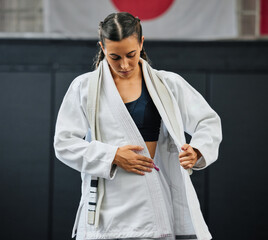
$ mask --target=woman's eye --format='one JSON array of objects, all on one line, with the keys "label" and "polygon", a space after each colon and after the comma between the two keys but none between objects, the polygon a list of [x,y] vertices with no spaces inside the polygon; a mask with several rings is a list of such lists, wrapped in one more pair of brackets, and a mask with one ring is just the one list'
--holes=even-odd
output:
[{"label": "woman's eye", "polygon": [[112,60],[119,60],[121,58],[119,57],[111,57]]},{"label": "woman's eye", "polygon": [[132,58],[135,57],[135,53],[134,55],[128,55],[128,58]]},{"label": "woman's eye", "polygon": [[[117,61],[115,60],[119,60],[121,57],[110,56],[111,59]],[[136,54],[131,54],[133,55],[127,55],[127,58],[131,58],[135,57]]]}]

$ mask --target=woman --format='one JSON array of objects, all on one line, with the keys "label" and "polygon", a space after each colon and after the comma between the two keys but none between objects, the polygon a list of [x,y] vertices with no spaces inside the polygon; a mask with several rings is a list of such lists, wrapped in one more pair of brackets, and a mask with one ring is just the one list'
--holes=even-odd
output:
[{"label": "woman", "polygon": [[[63,100],[57,118],[54,142],[55,153],[58,159],[69,166],[81,172],[82,182],[82,194],[73,229],[72,237],[76,236],[76,240],[89,239],[203,239],[212,239],[201,213],[198,200],[189,176],[190,171],[203,169],[217,159],[219,145],[222,139],[220,118],[199,93],[177,74],[153,69],[149,66],[143,46],[144,39],[140,20],[127,13],[112,13],[99,26],[100,48],[96,63],[96,70],[79,76],[73,80]],[[191,142],[186,145],[184,131],[192,136]]]}]

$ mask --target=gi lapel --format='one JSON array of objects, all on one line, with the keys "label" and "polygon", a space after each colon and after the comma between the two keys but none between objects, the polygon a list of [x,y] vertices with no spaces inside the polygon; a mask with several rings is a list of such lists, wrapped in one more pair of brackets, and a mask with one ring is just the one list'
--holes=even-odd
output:
[{"label": "gi lapel", "polygon": [[[180,111],[176,102],[176,101],[169,88],[164,86],[165,82],[162,79],[161,75],[157,74],[149,65],[146,61],[143,60],[143,69],[144,75],[149,74],[151,81],[145,81],[148,85],[148,90],[160,114],[162,112],[163,114],[161,115],[164,121],[169,132],[177,145],[178,151],[182,151],[180,148],[181,144],[180,139],[184,139],[182,130],[183,130],[182,126]],[[202,236],[202,229],[206,229],[207,227],[203,219],[203,217],[199,207],[199,203],[193,186],[190,179],[189,175],[192,174],[192,169],[187,169],[187,171],[182,167],[180,166],[186,192],[186,196],[193,225],[197,236]],[[161,101],[160,103],[159,98]]]},{"label": "gi lapel", "polygon": [[[180,139],[184,139],[183,123],[181,122],[180,112],[173,96],[171,92],[163,80],[161,76],[155,72],[155,71],[145,60],[141,59],[142,64],[143,68],[143,73],[147,87],[149,93],[165,124],[176,145],[179,152],[182,152],[181,147],[183,144]],[[192,175],[192,169],[188,169],[188,173]],[[186,171],[181,167],[182,175]],[[179,116],[180,117],[176,117],[176,115]]]},{"label": "gi lapel", "polygon": [[[150,154],[148,150],[144,140],[137,127],[134,121],[128,111],[117,89],[113,79],[106,59],[102,60],[103,70],[103,79],[102,86],[104,93],[107,98],[107,103],[110,109],[113,109],[112,113],[116,121],[120,122],[122,127],[121,131],[125,132],[125,138],[129,144],[143,146],[144,149],[138,153],[150,158]],[[167,211],[164,201],[162,197],[161,192],[160,184],[158,184],[159,179],[158,172],[154,170],[149,174],[145,174],[144,177],[147,183],[149,193],[152,199],[153,209],[155,209],[156,218],[155,220],[157,224],[158,229],[163,230],[160,232],[168,232],[169,224],[166,222],[168,218]]]}]

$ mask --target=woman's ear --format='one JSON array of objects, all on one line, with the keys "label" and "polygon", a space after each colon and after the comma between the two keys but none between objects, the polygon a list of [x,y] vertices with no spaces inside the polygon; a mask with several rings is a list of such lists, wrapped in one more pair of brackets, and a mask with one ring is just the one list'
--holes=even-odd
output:
[{"label": "woman's ear", "polygon": [[144,36],[142,36],[141,40],[141,44],[140,45],[142,51],[144,40]]},{"label": "woman's ear", "polygon": [[105,50],[103,45],[101,41],[98,42],[105,56]]}]

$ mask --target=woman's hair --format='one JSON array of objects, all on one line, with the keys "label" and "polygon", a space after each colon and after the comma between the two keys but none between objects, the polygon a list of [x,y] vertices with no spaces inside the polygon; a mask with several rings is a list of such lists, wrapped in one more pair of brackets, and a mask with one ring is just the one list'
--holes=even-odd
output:
[{"label": "woman's hair", "polygon": [[[142,27],[140,23],[140,20],[137,16],[136,18],[132,15],[129,13],[125,12],[122,12],[118,13],[113,13],[109,15],[105,18],[103,22],[100,22],[99,27],[99,39],[105,48],[105,39],[108,39],[114,41],[119,41],[123,39],[133,35],[134,34],[136,35],[139,43],[143,42],[142,41]],[[97,68],[99,64],[104,58],[104,54],[99,44],[99,50],[95,57],[94,62],[95,68]],[[145,51],[144,46],[140,52],[140,56],[147,61],[149,61],[149,60]]]}]

